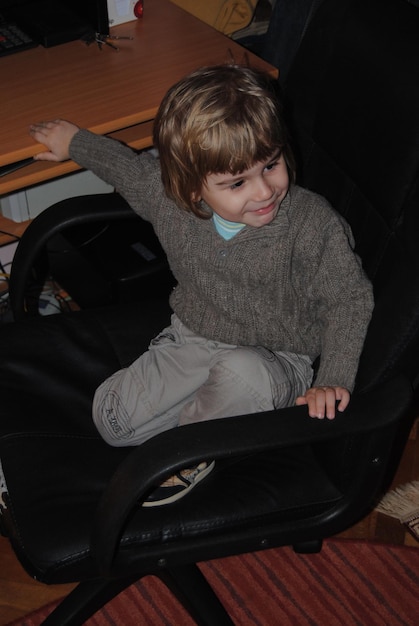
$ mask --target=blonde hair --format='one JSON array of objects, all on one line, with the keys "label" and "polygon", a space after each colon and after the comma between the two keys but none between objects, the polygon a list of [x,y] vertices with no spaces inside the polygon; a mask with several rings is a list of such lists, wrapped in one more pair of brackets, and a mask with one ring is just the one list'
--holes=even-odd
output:
[{"label": "blonde hair", "polygon": [[295,164],[283,118],[282,105],[274,81],[268,76],[252,68],[235,65],[222,65],[199,69],[178,82],[168,91],[159,108],[154,125],[154,143],[159,152],[161,164],[162,180],[166,194],[180,206],[203,218],[210,217],[203,207],[193,199],[200,195],[202,185],[209,174],[224,173],[237,174],[270,157],[276,149],[280,149],[287,164],[291,180],[295,179]]}]

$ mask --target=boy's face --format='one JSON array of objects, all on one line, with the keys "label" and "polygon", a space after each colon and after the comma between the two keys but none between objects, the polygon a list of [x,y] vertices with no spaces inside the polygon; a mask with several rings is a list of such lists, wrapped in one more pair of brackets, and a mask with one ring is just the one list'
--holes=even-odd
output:
[{"label": "boy's face", "polygon": [[208,175],[204,183],[198,200],[203,199],[214,212],[228,221],[245,224],[254,227],[260,227],[270,223],[277,215],[280,205],[288,190],[289,182],[288,170],[283,155],[278,151],[265,161],[258,162],[253,166],[239,174],[222,173]]}]

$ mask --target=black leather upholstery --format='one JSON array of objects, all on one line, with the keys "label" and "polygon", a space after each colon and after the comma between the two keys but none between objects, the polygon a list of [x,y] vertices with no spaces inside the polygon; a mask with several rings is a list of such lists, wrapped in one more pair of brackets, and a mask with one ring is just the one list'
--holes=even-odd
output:
[{"label": "black leather upholstery", "polygon": [[[309,419],[304,407],[208,422],[166,432],[136,448],[110,448],[97,436],[89,415],[93,390],[110,373],[132,361],[168,319],[169,311],[164,299],[145,293],[140,303],[43,318],[24,316],[25,281],[33,263],[33,238],[45,244],[48,232],[61,228],[53,218],[54,209],[36,221],[19,247],[11,285],[17,322],[0,329],[1,360],[0,455],[8,490],[1,524],[28,573],[47,583],[83,581],[46,623],[60,625],[81,623],[109,598],[136,579],[151,572],[159,576],[178,594],[198,623],[216,626],[231,623],[193,564],[198,561],[290,543],[298,550],[319,550],[322,539],[348,527],[369,511],[387,484],[410,425],[414,406],[412,392],[418,381],[419,296],[417,236],[418,232],[419,111],[419,10],[401,0],[324,0],[310,23],[285,85],[299,152],[302,183],[327,196],[351,223],[364,264],[374,283],[377,304],[364,351],[355,394],[346,413],[332,422]],[[217,459],[216,470],[185,499],[166,507],[143,509],[138,504],[147,492],[175,470],[206,459]],[[83,202],[82,220],[95,198],[69,201],[59,207],[59,222],[66,224],[78,203]]]}]

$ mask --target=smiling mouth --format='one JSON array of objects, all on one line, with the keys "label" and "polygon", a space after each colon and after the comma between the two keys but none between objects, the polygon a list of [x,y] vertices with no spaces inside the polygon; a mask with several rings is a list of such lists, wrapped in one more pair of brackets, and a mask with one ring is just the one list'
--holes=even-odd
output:
[{"label": "smiling mouth", "polygon": [[271,204],[265,207],[263,207],[254,211],[255,214],[260,215],[264,215],[273,211],[275,207],[276,203],[274,202],[271,203]]}]

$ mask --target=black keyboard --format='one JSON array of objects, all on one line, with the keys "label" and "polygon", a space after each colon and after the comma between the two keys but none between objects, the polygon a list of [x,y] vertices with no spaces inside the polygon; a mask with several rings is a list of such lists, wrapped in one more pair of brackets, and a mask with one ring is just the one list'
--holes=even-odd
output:
[{"label": "black keyboard", "polygon": [[38,45],[31,37],[24,32],[14,23],[5,21],[0,16],[0,57],[6,55],[25,50],[34,47]]}]

